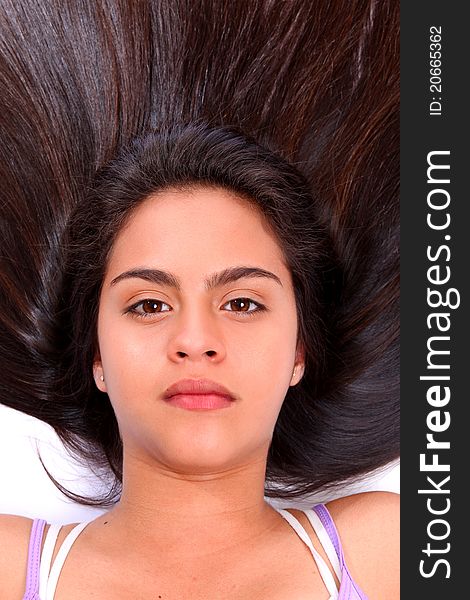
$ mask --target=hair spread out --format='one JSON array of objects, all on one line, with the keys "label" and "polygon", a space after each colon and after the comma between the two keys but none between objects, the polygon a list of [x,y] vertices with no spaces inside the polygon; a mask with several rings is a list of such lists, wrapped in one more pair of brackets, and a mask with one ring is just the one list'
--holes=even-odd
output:
[{"label": "hair spread out", "polygon": [[298,316],[298,337],[306,348],[306,371],[300,383],[288,391],[275,428],[267,463],[266,496],[293,498],[357,478],[399,456],[398,245],[399,120],[398,115],[398,2],[387,0],[290,1],[256,0],[250,3],[191,0],[70,2],[0,0],[0,364],[0,402],[49,423],[70,452],[110,481],[104,494],[88,497],[69,491],[45,470],[64,495],[86,505],[109,506],[118,501],[122,486],[122,440],[109,398],[95,387],[92,374],[99,295],[112,243],[133,210],[152,193],[169,188],[220,187],[229,189],[259,208],[278,239],[293,280]]}]

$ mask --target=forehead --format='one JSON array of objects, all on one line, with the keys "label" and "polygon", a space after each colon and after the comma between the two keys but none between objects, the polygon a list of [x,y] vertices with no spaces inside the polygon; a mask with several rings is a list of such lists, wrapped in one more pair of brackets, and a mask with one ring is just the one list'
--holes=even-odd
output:
[{"label": "forehead", "polygon": [[248,201],[227,190],[216,188],[197,187],[190,190],[166,190],[149,197],[133,213],[126,225],[119,233],[115,241],[108,265],[108,278],[118,275],[117,271],[138,266],[164,266],[174,271],[189,272],[193,274],[211,271],[239,263],[275,268],[284,276],[287,272],[281,247],[260,210]]}]

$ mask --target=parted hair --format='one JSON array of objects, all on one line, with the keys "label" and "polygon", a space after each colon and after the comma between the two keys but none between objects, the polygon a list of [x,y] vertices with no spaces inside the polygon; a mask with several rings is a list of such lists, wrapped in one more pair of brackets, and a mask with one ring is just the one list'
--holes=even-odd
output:
[{"label": "parted hair", "polygon": [[391,1],[254,1],[250,3],[209,0],[80,0],[62,3],[0,0],[0,362],[0,402],[50,423],[68,451],[109,480],[105,491],[92,497],[70,492],[45,468],[49,476],[65,495],[84,504],[108,506],[118,501],[122,486],[122,440],[109,398],[95,387],[92,366],[97,347],[97,317],[101,287],[113,241],[141,202],[157,191],[205,186],[228,189],[258,207],[277,238],[292,277],[298,317],[298,339],[306,349],[305,373],[299,384],[288,389],[268,453],[265,495],[292,498],[324,489],[363,475],[397,457],[399,451],[398,336],[398,3]]}]

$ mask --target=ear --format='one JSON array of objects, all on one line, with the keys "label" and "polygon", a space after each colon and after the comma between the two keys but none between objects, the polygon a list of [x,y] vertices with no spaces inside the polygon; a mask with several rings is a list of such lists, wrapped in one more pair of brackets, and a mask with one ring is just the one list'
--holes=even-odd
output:
[{"label": "ear", "polygon": [[302,343],[298,342],[297,346],[295,360],[291,381],[290,385],[293,386],[298,384],[302,378],[305,368],[305,349]]},{"label": "ear", "polygon": [[107,389],[101,359],[99,353],[97,353],[94,360],[93,365],[93,375],[95,383],[99,390],[106,393]]}]

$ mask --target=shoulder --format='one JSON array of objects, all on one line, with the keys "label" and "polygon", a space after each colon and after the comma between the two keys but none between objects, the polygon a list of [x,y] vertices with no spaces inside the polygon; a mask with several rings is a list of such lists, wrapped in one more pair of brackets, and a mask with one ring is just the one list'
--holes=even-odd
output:
[{"label": "shoulder", "polygon": [[20,598],[24,595],[26,580],[26,569],[28,554],[29,541],[33,520],[27,517],[5,514],[0,514],[0,581],[6,584],[9,594],[8,598]]},{"label": "shoulder", "polygon": [[389,492],[366,492],[334,500],[326,505],[336,526],[342,545],[346,564],[353,578],[370,598],[393,599],[399,597],[399,521],[400,495]]}]

